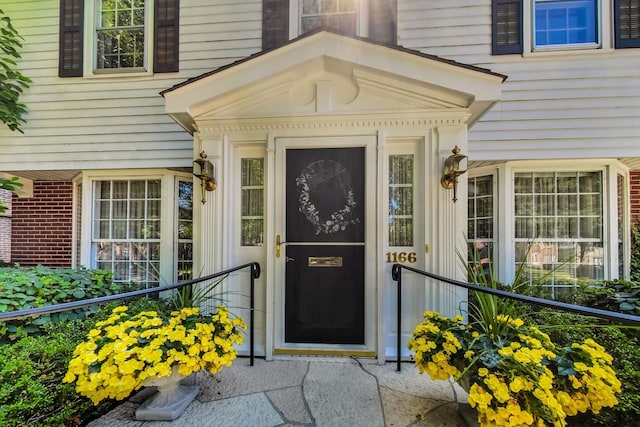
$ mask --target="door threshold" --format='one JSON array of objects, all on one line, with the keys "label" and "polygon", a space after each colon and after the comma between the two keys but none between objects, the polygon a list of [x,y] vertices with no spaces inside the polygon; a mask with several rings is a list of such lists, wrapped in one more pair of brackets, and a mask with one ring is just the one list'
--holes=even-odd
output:
[{"label": "door threshold", "polygon": [[376,352],[372,350],[342,350],[303,348],[277,348],[273,350],[273,355],[312,356],[327,356],[348,357],[352,356],[357,357],[376,357]]}]

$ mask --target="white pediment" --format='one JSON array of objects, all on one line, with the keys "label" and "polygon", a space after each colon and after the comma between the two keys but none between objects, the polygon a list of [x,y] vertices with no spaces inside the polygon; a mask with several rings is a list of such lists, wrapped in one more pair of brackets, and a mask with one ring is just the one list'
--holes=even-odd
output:
[{"label": "white pediment", "polygon": [[358,114],[374,112],[394,112],[424,110],[458,109],[467,107],[471,101],[464,94],[446,93],[422,82],[410,81],[381,73],[363,69],[348,63],[326,66],[327,58],[321,58],[290,70],[268,78],[254,84],[192,106],[191,111],[196,121],[216,119],[274,117],[281,116],[288,117],[300,115],[325,114],[332,115],[343,113],[348,114]]},{"label": "white pediment", "polygon": [[225,68],[194,79],[164,92],[167,112],[189,130],[196,122],[234,119],[271,118],[321,115],[326,116],[349,114],[420,112],[424,113],[465,110],[473,122],[500,98],[500,87],[504,76],[403,50],[392,48],[326,32],[321,32],[293,42],[276,50],[259,54]]}]

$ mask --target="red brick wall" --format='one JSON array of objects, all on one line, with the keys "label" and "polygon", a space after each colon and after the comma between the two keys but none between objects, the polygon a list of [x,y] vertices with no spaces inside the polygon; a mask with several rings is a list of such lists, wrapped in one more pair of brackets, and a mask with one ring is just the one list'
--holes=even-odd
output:
[{"label": "red brick wall", "polygon": [[630,173],[630,197],[631,219],[631,224],[636,224],[640,223],[640,172],[636,171]]},{"label": "red brick wall", "polygon": [[14,195],[12,202],[12,237],[11,244],[12,248],[11,261],[25,266],[42,264],[48,266],[70,267],[72,262],[72,182],[34,181],[34,198],[18,198]]}]

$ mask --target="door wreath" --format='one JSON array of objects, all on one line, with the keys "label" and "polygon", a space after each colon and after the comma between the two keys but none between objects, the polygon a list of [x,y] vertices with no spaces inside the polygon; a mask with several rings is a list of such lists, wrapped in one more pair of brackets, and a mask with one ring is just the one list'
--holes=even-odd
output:
[{"label": "door wreath", "polygon": [[[356,206],[355,197],[351,185],[351,177],[348,171],[338,162],[331,160],[318,160],[308,165],[296,180],[296,185],[298,192],[299,210],[314,227],[315,234],[330,234],[345,230],[349,225],[359,223],[359,219],[354,217],[354,210]],[[311,200],[311,194],[319,184],[330,182],[335,179],[336,187],[344,194],[345,202],[342,208],[331,213],[327,216],[321,216],[316,206]]]}]

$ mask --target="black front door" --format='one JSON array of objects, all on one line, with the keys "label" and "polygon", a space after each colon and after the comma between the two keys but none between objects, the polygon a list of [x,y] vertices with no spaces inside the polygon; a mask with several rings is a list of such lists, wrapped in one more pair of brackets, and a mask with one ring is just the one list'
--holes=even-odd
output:
[{"label": "black front door", "polygon": [[294,343],[364,344],[364,207],[364,184],[365,148],[351,148],[289,149],[286,153],[286,204],[285,331],[285,341]]}]

